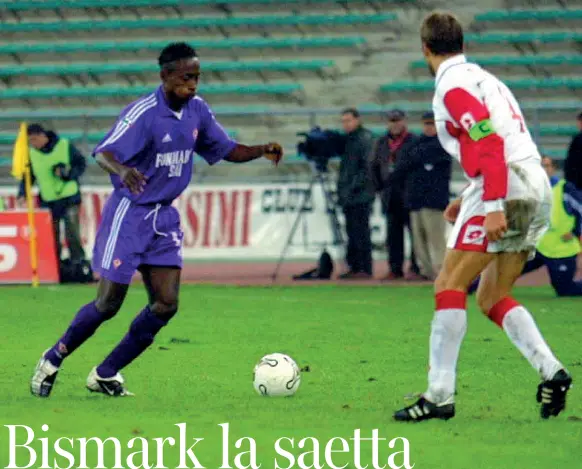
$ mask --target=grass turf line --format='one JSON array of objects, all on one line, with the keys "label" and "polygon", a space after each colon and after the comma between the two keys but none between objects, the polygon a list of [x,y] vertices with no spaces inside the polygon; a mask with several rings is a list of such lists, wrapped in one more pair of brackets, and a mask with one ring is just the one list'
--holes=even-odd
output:
[{"label": "grass turf line", "polygon": [[[232,440],[246,435],[257,441],[258,459],[264,469],[274,467],[273,442],[280,437],[317,437],[323,444],[332,437],[350,438],[358,427],[367,438],[376,427],[383,438],[406,437],[410,440],[412,461],[417,469],[510,467],[514,469],[582,466],[576,455],[582,438],[580,388],[575,386],[569,395],[568,410],[557,419],[541,422],[535,396],[538,377],[501,331],[478,313],[473,298],[469,302],[469,328],[461,353],[458,377],[457,417],[449,422],[430,422],[414,425],[392,423],[391,413],[404,404],[404,394],[425,390],[430,322],[434,311],[431,287],[233,287],[185,285],[182,290],[180,312],[160,334],[151,349],[124,372],[129,388],[137,394],[134,399],[112,399],[88,393],[84,388],[86,376],[122,337],[135,314],[142,308],[147,298],[141,286],[134,286],[118,316],[102,326],[92,338],[66,362],[50,400],[33,399],[28,393],[29,376],[41,352],[58,338],[79,307],[94,296],[91,287],[2,287],[4,313],[0,319],[0,355],[4,368],[0,382],[0,468],[7,464],[8,433],[4,425],[29,425],[38,437],[118,437],[123,443],[136,436],[147,438],[177,436],[176,423],[188,423],[188,438],[204,438],[195,452],[205,467],[220,467],[222,451],[219,423],[230,423]],[[582,315],[578,299],[556,299],[549,288],[518,288],[516,295],[533,313],[544,336],[578,381],[582,367],[579,335],[582,328]],[[302,367],[309,365],[296,396],[286,399],[262,398],[253,392],[251,379],[253,366],[262,355],[272,352],[289,353]],[[334,462],[354,468],[352,455],[337,455]],[[362,447],[362,462],[372,468],[369,444]],[[165,463],[170,468],[177,453],[167,448]],[[392,452],[383,441],[380,456],[385,458]],[[51,430],[45,435],[39,428],[47,423]],[[231,460],[238,451],[231,447]],[[278,458],[284,468],[286,459]]]}]

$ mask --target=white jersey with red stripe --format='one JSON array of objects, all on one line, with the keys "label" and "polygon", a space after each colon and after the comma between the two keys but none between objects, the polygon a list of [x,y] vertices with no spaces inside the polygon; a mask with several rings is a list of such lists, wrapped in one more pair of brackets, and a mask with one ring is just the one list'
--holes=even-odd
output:
[{"label": "white jersey with red stripe", "polygon": [[[528,129],[520,107],[513,94],[506,85],[493,75],[475,64],[467,62],[465,55],[457,55],[443,62],[437,72],[433,107],[439,140],[447,152],[459,161],[469,179],[485,179],[486,190],[484,196],[484,201],[492,201],[505,198],[507,191],[507,177],[503,177],[502,173],[507,171],[507,164],[532,160],[541,161],[539,151]],[[497,137],[478,140],[471,138],[471,132],[479,123],[487,121]]]},{"label": "white jersey with red stripe", "polygon": [[[494,76],[477,65],[466,61],[465,55],[457,55],[443,62],[437,71],[433,107],[439,140],[446,151],[458,160],[471,183],[464,193],[460,212],[448,243],[448,248],[494,252],[532,250],[549,223],[549,209],[551,202],[551,191],[548,179],[541,165],[541,155],[529,131],[517,100],[507,86]],[[507,235],[497,243],[487,243],[483,223],[486,214],[495,211],[507,211],[508,201],[522,201],[522,204],[510,203],[513,213],[506,213],[510,226]],[[515,214],[515,206],[520,213]]]}]

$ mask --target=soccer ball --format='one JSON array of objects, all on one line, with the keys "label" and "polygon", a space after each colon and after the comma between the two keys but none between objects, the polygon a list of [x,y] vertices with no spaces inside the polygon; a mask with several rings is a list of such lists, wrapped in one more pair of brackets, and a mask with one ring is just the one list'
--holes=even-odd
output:
[{"label": "soccer ball", "polygon": [[293,359],[287,355],[279,353],[275,353],[264,356],[254,368],[253,380],[254,388],[260,395],[273,397],[278,396],[290,396],[296,393],[301,381],[300,372],[299,367]]}]

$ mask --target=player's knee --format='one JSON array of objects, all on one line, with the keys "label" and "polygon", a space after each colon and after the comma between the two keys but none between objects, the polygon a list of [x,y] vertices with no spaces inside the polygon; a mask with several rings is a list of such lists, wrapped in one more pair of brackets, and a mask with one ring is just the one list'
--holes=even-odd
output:
[{"label": "player's knee", "polygon": [[178,310],[178,300],[168,300],[164,301],[158,300],[153,303],[150,308],[153,314],[161,318],[168,320],[172,318],[176,314]]},{"label": "player's knee", "polygon": [[95,302],[95,307],[106,319],[110,319],[114,317],[121,308],[123,300],[118,298],[112,297],[98,297]]}]

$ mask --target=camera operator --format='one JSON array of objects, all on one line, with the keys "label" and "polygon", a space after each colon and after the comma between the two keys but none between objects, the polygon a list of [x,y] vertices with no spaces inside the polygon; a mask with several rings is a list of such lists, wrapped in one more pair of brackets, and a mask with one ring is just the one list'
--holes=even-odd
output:
[{"label": "camera operator", "polygon": [[[48,207],[52,214],[57,256],[59,262],[61,255],[60,232],[61,219],[65,226],[65,236],[69,247],[71,263],[75,265],[81,264],[85,259],[85,254],[81,243],[79,211],[81,200],[80,188],[78,180],[85,170],[86,164],[85,158],[68,140],[61,138],[51,131],[47,131],[39,124],[30,124],[27,131],[30,147],[30,156],[32,181],[38,185],[42,207]],[[23,181],[19,187],[18,202],[20,206],[24,206],[25,186]]]},{"label": "camera operator", "polygon": [[347,135],[344,152],[341,157],[337,190],[338,196],[338,204],[342,207],[345,217],[348,242],[346,256],[346,260],[349,270],[339,277],[343,279],[364,279],[372,277],[372,250],[370,226],[370,217],[373,203],[375,196],[374,189],[369,177],[369,155],[373,147],[373,134],[362,126],[359,111],[353,107],[343,110],[341,117],[342,126]]},{"label": "camera operator", "polygon": [[[410,232],[410,216],[409,211],[405,204],[405,197],[406,183],[405,179],[393,178],[392,174],[395,168],[399,163],[408,159],[410,153],[417,144],[420,138],[408,131],[406,114],[403,110],[395,109],[387,113],[388,127],[388,132],[378,139],[372,156],[371,177],[376,190],[381,193],[382,204],[387,222],[387,238],[386,242],[388,254],[389,272],[385,280],[395,280],[404,278],[404,236],[406,227]],[[408,278],[412,280],[421,278],[415,257],[414,249],[411,248],[411,271]]]}]

